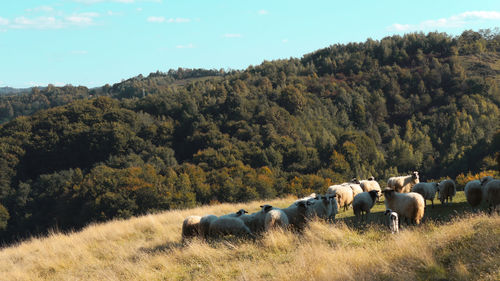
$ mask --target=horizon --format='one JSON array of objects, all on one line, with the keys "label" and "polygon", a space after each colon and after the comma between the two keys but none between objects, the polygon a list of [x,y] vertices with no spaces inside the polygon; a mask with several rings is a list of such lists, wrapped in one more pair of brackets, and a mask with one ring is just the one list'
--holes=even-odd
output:
[{"label": "horizon", "polygon": [[306,4],[299,1],[254,1],[247,3],[240,1],[216,1],[212,2],[196,1],[190,3],[159,0],[67,0],[39,1],[29,0],[3,2],[0,14],[0,51],[3,55],[0,70],[0,87],[26,88],[51,84],[58,86],[70,85],[92,88],[115,83],[140,75],[146,76],[155,71],[166,72],[170,69],[187,68],[244,70],[253,65],[258,65],[265,61],[293,58],[300,58],[304,55],[335,44],[346,44],[352,42],[364,42],[368,39],[379,40],[385,37],[417,32],[444,32],[451,36],[457,36],[466,30],[493,29],[500,26],[500,5],[498,1],[483,0],[474,2],[461,0],[450,4],[427,0],[416,4],[408,4],[390,0],[374,3],[336,3],[332,1],[311,1]]}]

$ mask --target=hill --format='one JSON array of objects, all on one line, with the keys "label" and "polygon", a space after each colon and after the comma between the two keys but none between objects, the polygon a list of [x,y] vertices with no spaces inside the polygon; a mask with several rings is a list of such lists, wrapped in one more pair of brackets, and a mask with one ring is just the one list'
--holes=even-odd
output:
[{"label": "hill", "polygon": [[[354,176],[362,179],[373,176],[384,183],[388,177],[418,170],[424,180],[445,177],[464,177],[486,171],[493,175],[498,172],[500,160],[500,91],[498,85],[500,33],[466,31],[459,36],[453,37],[440,33],[419,33],[388,37],[378,41],[333,45],[298,58],[265,62],[242,71],[184,70],[152,73],[147,77],[137,76],[116,84],[89,91],[84,87],[50,87],[22,98],[27,100],[19,103],[28,109],[47,108],[18,117],[0,126],[0,239],[6,243],[48,231],[54,227],[64,230],[81,228],[90,223],[177,208],[187,208],[212,202],[240,202],[325,191],[330,184],[344,181]],[[9,114],[13,102],[0,104]]]},{"label": "hill", "polygon": [[[183,219],[189,215],[224,214],[243,208],[252,212],[258,210],[263,201],[252,202],[245,204],[224,204],[200,207],[187,210],[173,210],[158,214],[88,226],[80,232],[62,233],[52,233],[47,237],[33,238],[21,244],[0,249],[0,274],[4,280],[221,280],[497,280],[500,275],[500,215],[470,214],[462,192],[458,192],[451,205],[444,206],[438,203],[434,209],[428,208],[423,225],[415,227],[406,227],[397,235],[392,235],[381,223],[383,204],[377,204],[372,215],[372,225],[357,226],[352,223],[352,210],[339,214],[340,219],[334,224],[317,221],[311,223],[302,235],[278,231],[267,233],[255,241],[240,241],[231,238],[207,243],[197,240],[186,245],[182,244],[180,232]],[[275,206],[288,206],[295,198],[288,197],[267,202]]]}]

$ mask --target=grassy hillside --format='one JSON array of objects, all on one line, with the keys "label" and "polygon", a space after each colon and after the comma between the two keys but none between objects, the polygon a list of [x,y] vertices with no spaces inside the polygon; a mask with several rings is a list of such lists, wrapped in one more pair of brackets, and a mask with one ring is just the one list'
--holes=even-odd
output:
[{"label": "grassy hillside", "polygon": [[[187,245],[182,245],[180,233],[182,221],[187,215],[224,214],[242,208],[255,212],[263,202],[253,202],[246,204],[221,204],[180,211],[174,210],[158,214],[88,226],[80,232],[65,234],[55,233],[45,238],[36,238],[21,244],[0,250],[0,275],[3,280],[334,280],[500,280],[500,217],[481,214],[470,214],[462,192],[458,192],[453,204],[444,207],[438,203],[434,209],[427,208],[426,220],[421,226],[404,228],[399,235],[391,235],[380,222],[383,203],[375,206],[372,225],[357,226],[353,224],[352,210],[340,214],[337,222],[331,225],[323,222],[312,222],[302,235],[279,231],[268,233],[255,241],[239,241],[232,239],[208,243],[195,241]],[[288,206],[295,198],[290,197],[269,202],[276,206]]]}]

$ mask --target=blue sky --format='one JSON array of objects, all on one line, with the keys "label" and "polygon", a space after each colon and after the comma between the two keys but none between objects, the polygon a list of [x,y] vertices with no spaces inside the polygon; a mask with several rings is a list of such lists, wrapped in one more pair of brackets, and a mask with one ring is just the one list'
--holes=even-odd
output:
[{"label": "blue sky", "polygon": [[389,0],[367,1],[336,1],[220,0],[185,0],[181,1],[157,0],[55,0],[51,1],[17,0],[1,0],[0,5],[0,87],[8,86],[21,88],[51,83],[57,85],[71,84],[92,87],[116,83],[139,74],[147,75],[158,70],[163,71],[180,67],[188,68],[243,69],[267,60],[295,57],[338,43],[361,42],[369,38],[377,40],[387,36],[418,31],[438,31],[456,35],[467,29],[495,28],[500,26],[500,0],[414,1]]}]

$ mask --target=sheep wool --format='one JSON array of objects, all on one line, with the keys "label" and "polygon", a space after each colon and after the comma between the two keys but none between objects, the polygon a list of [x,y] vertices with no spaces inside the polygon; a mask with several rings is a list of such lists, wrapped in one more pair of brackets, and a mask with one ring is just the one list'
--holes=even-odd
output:
[{"label": "sheep wool", "polygon": [[199,216],[189,216],[183,221],[182,230],[182,238],[183,240],[187,239],[192,238],[199,235],[200,233],[200,229],[199,229],[201,217]]},{"label": "sheep wool", "polygon": [[453,197],[456,193],[456,189],[455,182],[452,180],[447,179],[449,180],[444,180],[439,183],[438,188],[438,196],[442,204],[450,202],[452,202]]},{"label": "sheep wool", "polygon": [[419,183],[419,175],[417,171],[414,171],[411,175],[394,177],[389,178],[387,184],[389,188],[401,193],[406,193],[410,192],[412,187],[416,184]]},{"label": "sheep wool", "polygon": [[280,228],[285,229],[288,227],[289,223],[287,215],[280,209],[274,209],[267,212],[267,213],[265,217],[265,230],[268,231],[271,229],[276,228]]},{"label": "sheep wool", "polygon": [[358,219],[362,219],[363,213],[367,216],[370,212],[371,209],[374,205],[379,195],[378,196],[378,191],[374,190],[373,190],[369,192],[363,192],[355,196],[352,204],[353,206],[353,210],[355,215]]},{"label": "sheep wool", "polygon": [[422,217],[423,219],[425,205],[423,196],[419,194],[414,192],[406,193],[398,193],[391,189],[386,189],[382,192],[384,193],[386,209],[390,209],[397,213],[399,217],[408,219],[416,223],[416,224],[420,224]]},{"label": "sheep wool", "polygon": [[481,187],[481,182],[478,180],[473,180],[468,182],[465,186],[464,191],[466,198],[467,201],[473,210],[480,205],[483,199]]},{"label": "sheep wool", "polygon": [[420,182],[418,183],[412,187],[411,191],[414,192],[418,193],[423,196],[424,200],[424,204],[425,203],[427,202],[425,200],[430,200],[433,208],[434,206],[433,201],[436,196],[436,193],[438,189],[439,183],[429,182]]}]

